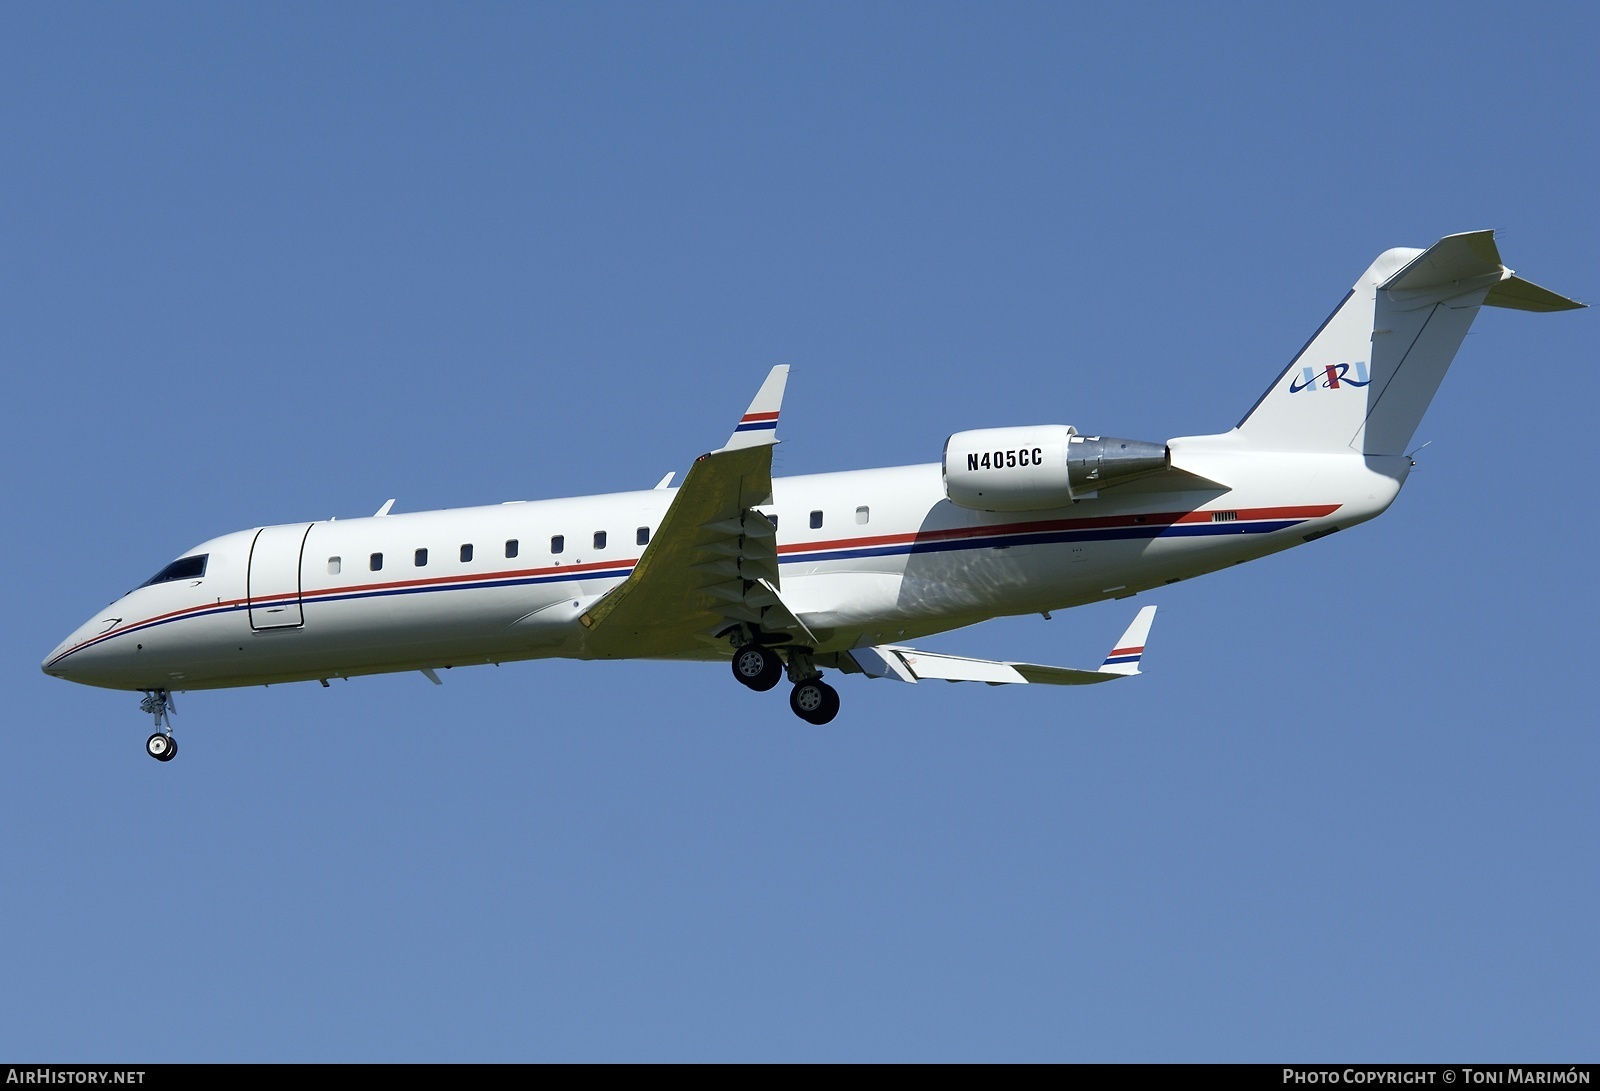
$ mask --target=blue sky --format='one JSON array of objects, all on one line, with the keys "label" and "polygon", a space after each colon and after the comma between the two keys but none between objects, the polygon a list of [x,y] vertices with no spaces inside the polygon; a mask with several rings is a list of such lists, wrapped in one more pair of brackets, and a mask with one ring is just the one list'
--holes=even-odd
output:
[{"label": "blue sky", "polygon": [[[843,682],[841,718],[816,730],[712,666],[546,662],[451,672],[442,688],[413,675],[180,696],[178,761],[149,761],[136,696],[67,685],[39,673],[41,657],[84,617],[201,539],[261,524],[532,498],[647,487],[721,441],[772,363],[792,363],[779,474],[933,461],[952,430],[1045,421],[1155,441],[1231,427],[1378,252],[1491,226],[1518,273],[1569,296],[1598,299],[1593,6],[1413,5],[10,5],[0,10],[0,329],[9,380],[5,457],[9,757],[0,773],[0,1057],[35,1060],[1594,1060],[1600,1027],[1593,615],[1595,316],[1483,313],[1418,435],[1433,442],[1393,510],[1354,532],[1165,591],[1141,680],[1083,691]],[[1118,603],[986,625],[926,642],[971,655],[1093,665],[1133,611]]]}]

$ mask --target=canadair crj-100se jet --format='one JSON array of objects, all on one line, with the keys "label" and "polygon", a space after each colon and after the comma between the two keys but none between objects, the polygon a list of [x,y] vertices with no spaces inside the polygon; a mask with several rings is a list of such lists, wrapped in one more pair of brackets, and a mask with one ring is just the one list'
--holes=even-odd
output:
[{"label": "canadair crj-100se jet", "polygon": [[840,705],[822,670],[892,679],[1079,685],[1135,675],[1156,607],[1144,606],[1099,668],[1084,670],[920,652],[901,642],[986,620],[1124,597],[1313,541],[1382,514],[1408,476],[1412,435],[1481,305],[1547,312],[1583,306],[1519,278],[1503,266],[1491,231],[1448,236],[1426,250],[1393,249],[1381,254],[1238,425],[1226,433],[1148,442],[1083,434],[1067,424],[984,429],[949,436],[941,463],[773,479],[770,463],[788,367],[773,368],[725,445],[697,459],[680,487],[604,495],[407,514],[324,521],[243,530],[199,544],[75,630],[43,663],[45,673],[94,686],[139,691],[156,724],[146,751],[164,762],[174,756],[172,692],[419,670],[437,682],[436,668],[541,658],[725,660],[740,684],[767,691],[788,675],[792,711],[811,724],[829,723]]}]

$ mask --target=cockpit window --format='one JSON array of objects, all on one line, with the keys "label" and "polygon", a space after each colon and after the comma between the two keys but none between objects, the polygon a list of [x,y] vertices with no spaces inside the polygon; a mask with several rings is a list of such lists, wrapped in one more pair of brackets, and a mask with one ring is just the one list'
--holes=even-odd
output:
[{"label": "cockpit window", "polygon": [[178,559],[166,566],[142,586],[147,586],[174,581],[198,579],[204,576],[209,555],[196,555]]}]

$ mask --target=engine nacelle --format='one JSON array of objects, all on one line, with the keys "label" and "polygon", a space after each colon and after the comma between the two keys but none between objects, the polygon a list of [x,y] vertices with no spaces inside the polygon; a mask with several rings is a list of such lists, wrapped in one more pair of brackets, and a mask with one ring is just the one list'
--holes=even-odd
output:
[{"label": "engine nacelle", "polygon": [[1166,470],[1170,460],[1164,444],[1097,436],[1079,436],[1073,426],[1047,425],[965,431],[950,436],[945,446],[943,470],[947,498],[962,508],[990,511],[1025,511],[1057,508],[1095,496],[1098,489]]}]

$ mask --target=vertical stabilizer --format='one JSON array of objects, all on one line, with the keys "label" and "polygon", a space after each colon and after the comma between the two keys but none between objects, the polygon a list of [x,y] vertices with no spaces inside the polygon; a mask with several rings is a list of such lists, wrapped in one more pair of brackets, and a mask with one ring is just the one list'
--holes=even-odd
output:
[{"label": "vertical stabilizer", "polygon": [[1517,278],[1502,264],[1491,230],[1448,236],[1426,250],[1392,249],[1378,258],[1237,428],[1237,438],[1253,449],[1293,452],[1347,450],[1366,455],[1403,455],[1481,304],[1548,311],[1582,306]]}]

